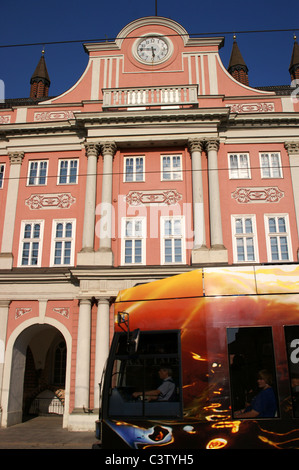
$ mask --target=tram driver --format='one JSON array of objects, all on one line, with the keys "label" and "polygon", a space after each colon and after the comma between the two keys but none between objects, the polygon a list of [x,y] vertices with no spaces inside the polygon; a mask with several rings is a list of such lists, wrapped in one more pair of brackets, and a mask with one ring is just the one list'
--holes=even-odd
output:
[{"label": "tram driver", "polygon": [[175,383],[172,378],[172,369],[165,367],[161,367],[158,372],[159,376],[162,381],[161,385],[156,389],[143,392],[141,391],[135,392],[132,394],[134,398],[136,398],[144,396],[147,401],[156,401],[163,402],[172,400],[175,394],[176,387]]}]

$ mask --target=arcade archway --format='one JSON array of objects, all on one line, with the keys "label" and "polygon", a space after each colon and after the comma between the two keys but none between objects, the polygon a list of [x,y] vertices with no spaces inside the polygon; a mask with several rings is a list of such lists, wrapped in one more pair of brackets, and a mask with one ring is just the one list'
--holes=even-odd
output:
[{"label": "arcade archway", "polygon": [[49,324],[32,324],[15,336],[15,340],[11,339],[10,357],[6,363],[6,379],[8,384],[7,409],[6,425],[8,426],[19,423],[31,416],[53,414],[63,415],[65,419],[68,403],[69,385],[69,369],[68,352],[70,348],[70,336],[66,337],[58,328]]}]

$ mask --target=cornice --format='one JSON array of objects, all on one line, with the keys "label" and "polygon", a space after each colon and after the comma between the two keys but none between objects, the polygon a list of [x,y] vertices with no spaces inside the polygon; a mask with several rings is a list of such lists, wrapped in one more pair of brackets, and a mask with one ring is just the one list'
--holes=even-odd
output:
[{"label": "cornice", "polygon": [[120,50],[120,47],[113,41],[108,41],[104,42],[100,42],[88,43],[83,44],[84,49],[86,53],[92,52],[103,51],[113,51]]},{"label": "cornice", "polygon": [[5,125],[0,127],[0,133],[4,133],[11,132],[22,134],[30,132],[42,133],[48,131],[52,131],[52,132],[68,130],[70,126],[68,121],[64,121],[62,122],[34,122],[5,124]]},{"label": "cornice", "polygon": [[149,123],[159,123],[198,121],[214,121],[226,119],[229,116],[230,112],[229,108],[222,108],[202,108],[192,109],[170,110],[149,110],[145,112],[134,111],[110,112],[91,112],[78,114],[74,113],[76,122],[80,123],[81,121],[86,126],[96,124],[106,124],[104,123],[115,125],[129,123]]},{"label": "cornice", "polygon": [[167,132],[167,128],[178,125],[187,127],[207,125],[215,126],[222,132],[226,130],[246,127],[255,128],[298,127],[299,123],[299,113],[289,113],[281,112],[241,114],[236,113],[232,113],[229,107],[220,107],[218,108],[204,108],[173,110],[149,110],[145,112],[136,111],[104,112],[74,112],[74,118],[61,122],[38,122],[7,124],[0,127],[0,141],[7,141],[13,138],[23,137],[50,136],[48,135],[72,136],[81,139],[87,138],[89,130],[109,126],[110,129],[137,127],[150,129],[158,126]]},{"label": "cornice", "polygon": [[185,45],[191,47],[195,47],[212,46],[217,46],[218,50],[224,46],[225,38],[223,37],[196,37],[194,38],[188,38],[188,39]]},{"label": "cornice", "polygon": [[8,137],[31,136],[36,136],[54,134],[59,134],[78,135],[82,138],[82,132],[84,135],[84,127],[72,119],[60,122],[32,122],[24,123],[6,124],[0,127],[0,140],[7,140]]},{"label": "cornice", "polygon": [[59,268],[19,268],[14,268],[11,270],[0,270],[0,285],[7,284],[15,283],[28,284],[40,284],[44,283],[48,284],[53,283],[65,283],[69,284],[70,283],[76,285],[76,281],[69,269]]},{"label": "cornice", "polygon": [[299,113],[279,113],[273,112],[261,114],[263,113],[241,114],[230,114],[228,126],[231,127],[244,127],[248,125],[252,127],[282,127],[299,126]]},{"label": "cornice", "polygon": [[183,266],[156,266],[139,268],[141,267],[133,267],[129,268],[125,267],[109,268],[110,267],[104,268],[93,267],[87,266],[88,267],[81,266],[71,269],[71,272],[74,278],[78,279],[78,281],[87,280],[122,280],[126,279],[131,280],[135,280],[139,282],[150,279],[159,279],[187,272],[194,270],[194,267],[185,265]]},{"label": "cornice", "polygon": [[171,29],[178,35],[182,37],[184,42],[187,42],[189,36],[185,28],[174,20],[168,18],[157,16],[150,16],[146,17],[139,18],[133,21],[124,27],[118,34],[115,43],[121,47],[122,41],[135,30],[144,27],[148,26],[153,27],[153,33],[154,31],[155,26],[160,26],[165,27]]},{"label": "cornice", "polygon": [[[149,17],[141,18],[133,21],[124,27],[117,36],[115,40],[108,40],[105,42],[100,42],[86,43],[83,45],[86,52],[105,51],[112,51],[121,50],[122,42],[136,30],[142,27],[151,26],[154,33],[156,26],[161,26],[173,30],[175,34],[181,37],[185,46],[190,47],[200,47],[215,46],[219,49],[224,46],[225,37],[197,37],[191,38],[183,26],[171,19],[162,17],[151,16]],[[171,32],[167,31],[166,34],[172,36]]]},{"label": "cornice", "polygon": [[[103,282],[115,281],[119,287],[119,281],[126,281],[134,284],[156,280],[188,272],[195,268],[191,266],[184,265],[182,266],[166,266],[138,267],[134,268],[120,267],[116,268],[92,266],[81,266],[67,269],[39,268],[14,268],[11,270],[0,270],[0,285],[27,285],[33,285],[47,286],[54,285],[69,286],[66,291],[66,297],[68,296],[70,287],[75,290],[80,288],[82,281],[92,281]],[[23,291],[20,295],[24,295]],[[61,293],[55,295],[61,295]]]}]

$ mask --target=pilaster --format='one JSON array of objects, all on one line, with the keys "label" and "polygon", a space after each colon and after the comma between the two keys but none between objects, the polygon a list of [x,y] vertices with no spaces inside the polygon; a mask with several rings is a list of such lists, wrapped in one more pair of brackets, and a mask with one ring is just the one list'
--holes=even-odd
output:
[{"label": "pilaster", "polygon": [[[298,184],[299,178],[299,141],[285,141],[285,147],[288,153],[290,165],[291,176],[293,189],[293,193],[295,209],[296,216],[297,230],[297,239],[299,234],[299,188]],[[299,248],[297,254],[297,259],[299,259]]]},{"label": "pilaster", "polygon": [[201,160],[202,156],[202,152],[204,149],[204,142],[199,138],[193,138],[188,140],[188,148],[191,156],[192,170],[192,185],[193,207],[193,220],[194,242],[192,253],[192,263],[194,264],[202,262],[206,259],[207,252],[205,219],[204,208],[203,187],[202,168]]},{"label": "pilaster", "polygon": [[3,228],[3,233],[0,257],[0,269],[11,269],[13,265],[13,254],[12,252],[15,222],[16,211],[18,196],[19,184],[21,167],[24,156],[24,152],[15,152],[13,153],[9,153],[10,167],[10,171],[8,183],[7,195]]},{"label": "pilaster", "polygon": [[[194,221],[194,247],[192,251],[192,264],[228,263],[228,258],[227,249],[223,246],[223,241],[220,198],[218,171],[218,152],[220,143],[218,138],[214,138],[208,139],[204,138],[190,139],[188,142],[192,160],[193,207]],[[209,202],[210,241],[210,248],[207,249],[204,237],[205,231],[200,228],[205,226],[204,215],[204,207],[202,177],[201,165],[200,164],[201,154],[204,149],[208,159],[208,180]]]},{"label": "pilaster", "polygon": [[91,306],[92,304],[91,299],[80,299],[79,319],[78,324],[77,349],[76,366],[75,389],[75,413],[83,413],[85,408],[89,408],[90,386],[90,358],[91,336]]},{"label": "pilaster", "polygon": [[108,358],[110,341],[110,298],[104,297],[100,297],[98,299],[97,319],[96,328],[95,365],[94,390],[94,407],[95,409],[99,408],[100,399],[99,390],[99,386],[101,382],[104,369],[107,358]]},{"label": "pilaster", "polygon": [[[1,399],[2,395],[3,377],[4,368],[5,360],[5,349],[7,330],[8,315],[9,311],[10,300],[0,300],[0,403],[2,403]],[[0,427],[1,425],[1,420],[0,422]],[[1,416],[1,411],[0,414]]]},{"label": "pilaster", "polygon": [[207,153],[208,159],[208,169],[209,191],[210,225],[211,223],[211,247],[223,245],[222,234],[222,226],[220,204],[220,192],[219,188],[218,167],[218,159],[219,139],[212,139],[205,142],[205,148]]},{"label": "pilaster", "polygon": [[77,254],[77,261],[78,265],[86,265],[93,264],[94,245],[95,233],[95,223],[96,201],[97,175],[97,162],[100,150],[100,146],[96,143],[85,143],[85,150],[88,161],[87,166],[86,187],[85,196],[84,219],[83,231],[82,246],[81,252]]},{"label": "pilaster", "polygon": [[117,148],[116,144],[113,142],[102,142],[100,146],[103,159],[102,195],[99,210],[100,217],[99,228],[99,233],[100,243],[98,252],[96,256],[98,265],[105,266],[113,266],[112,239],[113,228],[112,211],[112,192],[113,170],[113,161]]}]

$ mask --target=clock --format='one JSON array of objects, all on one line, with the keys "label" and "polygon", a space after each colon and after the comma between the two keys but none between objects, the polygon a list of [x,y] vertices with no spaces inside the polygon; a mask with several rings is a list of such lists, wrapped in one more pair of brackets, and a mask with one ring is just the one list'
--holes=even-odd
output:
[{"label": "clock", "polygon": [[135,57],[141,62],[147,64],[158,64],[168,59],[171,54],[172,50],[169,40],[164,37],[157,35],[149,35],[143,37],[136,42],[135,47]]}]

